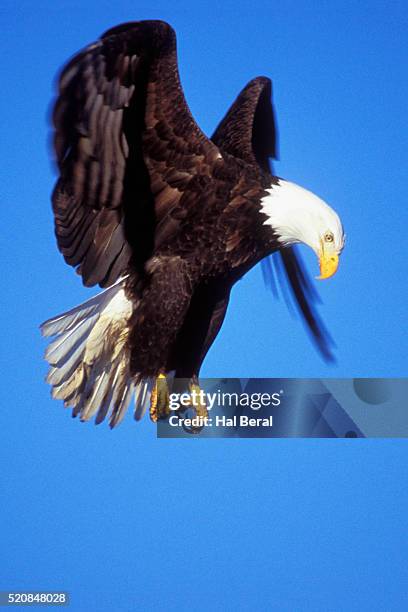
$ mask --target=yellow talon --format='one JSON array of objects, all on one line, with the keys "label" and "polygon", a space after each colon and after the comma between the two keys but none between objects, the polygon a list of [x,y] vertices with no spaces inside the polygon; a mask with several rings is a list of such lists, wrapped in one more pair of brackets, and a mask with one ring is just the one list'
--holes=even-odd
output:
[{"label": "yellow talon", "polygon": [[[170,400],[166,377],[164,374],[159,374],[151,393],[150,412],[150,417],[153,422],[163,419],[167,419],[170,414]],[[176,413],[180,415],[184,413],[188,407],[195,411],[196,416],[202,420],[203,425],[198,427],[193,427],[185,430],[191,433],[198,433],[203,429],[204,421],[208,416],[208,411],[205,402],[201,400],[201,390],[199,386],[195,381],[189,384],[189,390],[191,394],[191,398],[188,406],[181,406]]]},{"label": "yellow talon", "polygon": [[201,402],[201,389],[197,383],[194,382],[189,384],[189,390],[191,394],[190,400],[187,406],[184,406],[182,410],[178,409],[180,413],[184,413],[187,408],[191,408],[195,413],[195,417],[199,417],[200,424],[192,426],[186,426],[183,422],[183,428],[187,433],[194,434],[199,434],[203,429],[205,425],[208,414],[207,405],[206,407],[205,401]]},{"label": "yellow talon", "polygon": [[163,374],[159,374],[151,393],[150,410],[150,417],[153,422],[156,422],[160,419],[164,419],[168,417],[170,413],[169,402],[169,393],[167,385],[166,376]]},{"label": "yellow talon", "polygon": [[195,392],[198,399],[197,403],[192,403],[192,406],[196,413],[196,416],[204,418],[208,417],[208,412],[207,407],[205,403],[200,401],[201,394],[201,390],[198,384],[194,383],[191,383],[189,388],[191,393]]}]

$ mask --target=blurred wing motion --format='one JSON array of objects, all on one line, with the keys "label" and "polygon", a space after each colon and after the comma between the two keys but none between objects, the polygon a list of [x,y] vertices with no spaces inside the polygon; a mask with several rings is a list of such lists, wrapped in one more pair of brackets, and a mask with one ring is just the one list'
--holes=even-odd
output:
[{"label": "blurred wing motion", "polygon": [[335,361],[331,348],[335,347],[334,341],[320,317],[315,306],[321,303],[321,299],[315,289],[302,261],[301,256],[296,251],[296,245],[277,252],[265,258],[261,263],[262,272],[266,286],[271,290],[275,297],[278,297],[278,283],[289,310],[292,310],[292,302],[300,314],[317,348],[324,359],[329,362]]}]

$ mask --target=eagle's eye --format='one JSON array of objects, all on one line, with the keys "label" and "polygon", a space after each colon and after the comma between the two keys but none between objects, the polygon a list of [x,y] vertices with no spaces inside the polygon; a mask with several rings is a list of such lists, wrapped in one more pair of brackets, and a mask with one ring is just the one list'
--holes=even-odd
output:
[{"label": "eagle's eye", "polygon": [[329,242],[327,243],[333,242],[334,238],[334,236],[332,232],[326,232],[324,236],[324,238],[325,242]]}]

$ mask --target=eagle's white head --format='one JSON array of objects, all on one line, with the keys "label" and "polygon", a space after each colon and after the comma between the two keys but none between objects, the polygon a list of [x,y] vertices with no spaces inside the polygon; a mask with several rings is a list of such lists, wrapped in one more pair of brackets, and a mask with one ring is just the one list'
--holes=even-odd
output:
[{"label": "eagle's white head", "polygon": [[270,225],[278,236],[278,241],[284,246],[289,246],[295,243],[303,243],[311,247],[318,257],[320,264],[320,279],[328,278],[336,272],[338,266],[339,256],[344,246],[345,236],[341,222],[336,212],[321,199],[309,191],[295,184],[279,178],[277,184],[273,184],[267,191],[268,195],[262,199],[261,212],[268,217],[264,224]]}]

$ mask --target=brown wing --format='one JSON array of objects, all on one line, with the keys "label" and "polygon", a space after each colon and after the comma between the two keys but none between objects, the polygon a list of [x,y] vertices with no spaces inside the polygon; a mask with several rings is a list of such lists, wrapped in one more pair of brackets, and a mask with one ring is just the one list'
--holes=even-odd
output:
[{"label": "brown wing", "polygon": [[270,173],[270,158],[277,158],[277,128],[271,98],[272,85],[270,80],[266,77],[257,77],[249,82],[241,92],[216,129],[211,140],[221,149],[251,164],[258,164],[265,173]]},{"label": "brown wing", "polygon": [[[229,153],[250,163],[258,163],[262,175],[267,187],[273,179],[271,173],[270,158],[277,158],[277,129],[271,97],[271,81],[265,77],[259,77],[252,80],[241,92],[212,136],[212,140],[221,150]],[[331,350],[333,342],[318,314],[315,306],[319,299],[311,281],[304,267],[300,256],[294,247],[288,247],[263,260],[261,264],[266,283],[277,297],[277,286],[278,282],[285,297],[289,294],[308,329],[314,342],[325,360],[330,361],[334,359]]]},{"label": "brown wing", "polygon": [[156,20],[121,25],[106,32],[100,40],[86,48],[72,59],[63,70],[59,80],[59,93],[53,116],[55,131],[54,144],[60,176],[53,193],[53,205],[57,243],[67,263],[76,267],[86,285],[108,286],[126,271],[131,261],[135,271],[141,270],[145,261],[153,252],[157,226],[168,235],[172,221],[168,214],[178,202],[192,177],[198,173],[209,174],[212,162],[218,156],[218,149],[202,133],[189,112],[181,87],[178,73],[175,34],[168,24]]}]

